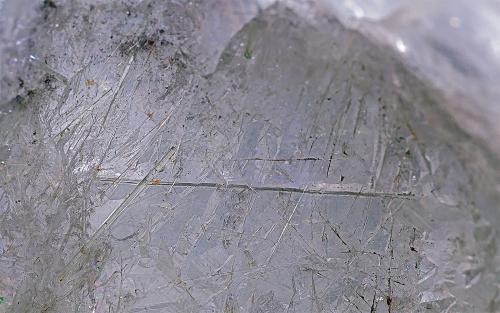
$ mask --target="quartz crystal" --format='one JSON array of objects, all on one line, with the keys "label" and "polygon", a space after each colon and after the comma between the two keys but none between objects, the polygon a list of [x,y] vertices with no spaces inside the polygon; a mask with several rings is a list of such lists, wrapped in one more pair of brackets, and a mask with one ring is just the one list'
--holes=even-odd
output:
[{"label": "quartz crystal", "polygon": [[136,1],[44,0],[16,45],[3,44],[0,118],[0,312],[250,312],[500,312],[500,266],[498,233],[500,229],[498,156],[454,120],[445,109],[447,98],[418,76],[390,49],[344,26],[331,14],[308,18],[300,5],[253,3],[249,1]]}]

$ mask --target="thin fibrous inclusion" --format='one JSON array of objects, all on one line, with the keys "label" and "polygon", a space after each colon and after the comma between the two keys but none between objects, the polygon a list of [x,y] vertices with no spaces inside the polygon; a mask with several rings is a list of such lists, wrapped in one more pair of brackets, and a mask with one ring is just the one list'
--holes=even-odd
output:
[{"label": "thin fibrous inclusion", "polygon": [[26,82],[27,86],[37,85],[30,93],[1,107],[0,128],[4,136],[0,153],[1,265],[0,293],[11,312],[345,312],[495,312],[499,305],[497,270],[494,185],[489,182],[481,152],[439,109],[440,96],[418,80],[384,50],[330,18],[307,21],[282,5],[271,6],[247,21],[255,8],[243,3],[142,1],[139,5],[117,1],[90,4],[78,1],[50,1],[33,36],[32,69],[41,79]]}]

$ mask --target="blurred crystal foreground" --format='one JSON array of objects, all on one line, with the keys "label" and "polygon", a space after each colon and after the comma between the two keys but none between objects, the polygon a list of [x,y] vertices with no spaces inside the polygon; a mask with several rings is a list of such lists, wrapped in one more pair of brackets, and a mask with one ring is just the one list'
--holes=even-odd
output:
[{"label": "blurred crystal foreground", "polygon": [[497,237],[500,221],[498,186],[498,159],[468,136],[441,110],[443,98],[411,74],[392,54],[326,16],[307,21],[282,4],[260,9],[247,3],[214,1],[142,1],[138,4],[118,1],[45,1],[23,45],[27,51],[13,52],[32,60],[3,73],[0,124],[0,312],[461,312],[500,312],[500,262]]}]

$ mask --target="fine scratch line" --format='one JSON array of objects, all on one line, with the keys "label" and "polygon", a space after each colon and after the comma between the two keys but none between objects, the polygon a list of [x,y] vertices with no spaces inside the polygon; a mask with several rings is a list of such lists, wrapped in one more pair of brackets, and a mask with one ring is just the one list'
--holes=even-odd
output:
[{"label": "fine scratch line", "polygon": [[[303,188],[299,187],[267,186],[254,186],[246,184],[218,182],[198,182],[166,181],[159,181],[157,182],[146,182],[150,185],[163,186],[190,187],[215,188],[220,189],[247,189],[257,191],[263,191],[286,192],[294,193],[315,194],[331,195],[348,196],[369,197],[396,198],[409,199],[415,198],[415,194],[408,192],[395,193],[393,192],[352,190],[352,188],[339,189],[335,190],[330,190],[314,187]],[[129,184],[136,185],[141,181],[136,179],[126,179],[126,178],[120,181],[121,184]],[[116,182],[115,178],[100,177],[99,180],[103,182]]]},{"label": "fine scratch line", "polygon": [[303,192],[300,196],[293,210],[288,219],[281,232],[277,242],[274,244],[271,253],[266,262],[266,266],[269,265],[277,249],[280,244],[284,234],[286,232],[287,228],[291,221],[303,197],[306,190],[307,190],[307,186]]}]

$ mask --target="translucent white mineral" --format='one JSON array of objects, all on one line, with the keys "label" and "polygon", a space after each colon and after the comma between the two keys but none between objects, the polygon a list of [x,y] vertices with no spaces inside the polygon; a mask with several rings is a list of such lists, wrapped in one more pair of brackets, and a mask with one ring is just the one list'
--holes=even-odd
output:
[{"label": "translucent white mineral", "polygon": [[17,57],[17,64],[4,65],[0,112],[0,312],[462,312],[498,312],[500,308],[500,264],[497,235],[500,223],[497,155],[465,131],[444,109],[445,97],[418,78],[400,61],[396,52],[342,26],[331,14],[308,19],[298,5],[260,4],[249,1],[146,1],[44,0],[20,36],[24,43],[13,48],[4,40],[2,62]]}]

